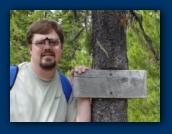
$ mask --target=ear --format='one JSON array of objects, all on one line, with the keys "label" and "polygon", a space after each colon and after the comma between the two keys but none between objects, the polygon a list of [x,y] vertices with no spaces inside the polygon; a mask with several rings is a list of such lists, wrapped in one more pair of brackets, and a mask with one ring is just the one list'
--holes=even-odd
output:
[{"label": "ear", "polygon": [[32,49],[32,45],[30,44],[28,44],[28,47],[30,55],[31,55]]}]

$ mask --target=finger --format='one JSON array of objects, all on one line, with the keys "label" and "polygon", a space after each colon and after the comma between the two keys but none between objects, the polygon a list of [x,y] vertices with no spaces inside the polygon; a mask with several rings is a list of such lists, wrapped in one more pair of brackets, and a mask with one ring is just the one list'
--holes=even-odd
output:
[{"label": "finger", "polygon": [[74,68],[75,72],[79,73],[80,72],[80,68],[82,67],[79,66],[77,66]]},{"label": "finger", "polygon": [[78,72],[78,67],[77,65],[74,69],[75,72]]},{"label": "finger", "polygon": [[79,66],[78,68],[78,72],[79,74],[82,73],[83,66]]},{"label": "finger", "polygon": [[79,73],[79,74],[84,72],[89,69],[89,67],[83,66],[77,66],[73,69],[78,73]]},{"label": "finger", "polygon": [[82,71],[82,72],[86,72],[84,71],[89,70],[89,67],[83,66]]},{"label": "finger", "polygon": [[70,73],[70,81],[72,85],[74,82],[74,69],[72,69]]},{"label": "finger", "polygon": [[77,72],[78,72],[80,67],[81,66],[77,66],[73,69]]},{"label": "finger", "polygon": [[70,76],[72,76],[73,78],[74,74],[74,70],[73,68],[70,72]]}]

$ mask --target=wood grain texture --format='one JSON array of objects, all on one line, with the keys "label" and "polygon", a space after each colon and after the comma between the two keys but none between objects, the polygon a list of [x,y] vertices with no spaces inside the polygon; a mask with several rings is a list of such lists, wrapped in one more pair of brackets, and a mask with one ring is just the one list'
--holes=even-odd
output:
[{"label": "wood grain texture", "polygon": [[81,74],[75,73],[74,76],[74,83],[73,88],[75,97],[80,97],[99,98],[144,98],[147,96],[146,83],[146,71],[144,70],[96,70],[91,70],[84,72],[86,73]]}]

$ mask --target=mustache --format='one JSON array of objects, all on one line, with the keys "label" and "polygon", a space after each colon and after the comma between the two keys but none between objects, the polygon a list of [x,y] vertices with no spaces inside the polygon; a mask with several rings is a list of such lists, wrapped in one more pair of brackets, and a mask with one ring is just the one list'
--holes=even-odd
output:
[{"label": "mustache", "polygon": [[41,57],[49,55],[50,56],[55,56],[55,54],[51,51],[46,51],[47,52],[43,52],[41,55]]}]

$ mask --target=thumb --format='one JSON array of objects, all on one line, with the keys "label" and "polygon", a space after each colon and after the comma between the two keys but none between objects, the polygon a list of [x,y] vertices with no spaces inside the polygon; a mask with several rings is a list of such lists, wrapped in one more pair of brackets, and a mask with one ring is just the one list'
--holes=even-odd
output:
[{"label": "thumb", "polygon": [[73,86],[74,83],[74,70],[73,68],[70,72],[70,81]]}]

